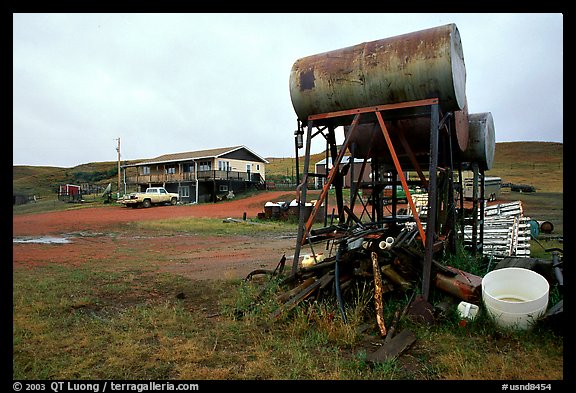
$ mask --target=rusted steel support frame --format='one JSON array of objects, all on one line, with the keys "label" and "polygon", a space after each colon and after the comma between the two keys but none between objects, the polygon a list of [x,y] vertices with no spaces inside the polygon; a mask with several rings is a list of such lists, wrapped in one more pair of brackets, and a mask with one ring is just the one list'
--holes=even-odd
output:
[{"label": "rusted steel support frame", "polygon": [[415,157],[402,131],[401,131],[396,135],[398,135],[401,143],[404,149],[408,155],[421,181],[424,188],[428,188],[428,181],[424,175],[422,170]]},{"label": "rusted steel support frame", "polygon": [[391,189],[391,194],[392,198],[391,205],[391,214],[393,218],[397,218],[397,205],[398,201],[397,194],[397,188],[396,190],[398,175],[395,168],[390,171],[390,172],[392,176],[391,177],[392,182]]},{"label": "rusted steel support frame", "polygon": [[322,132],[328,127],[320,127],[315,133],[311,135],[311,138],[313,138],[320,134],[321,135],[326,139],[327,139],[327,136]]},{"label": "rusted steel support frame", "polygon": [[354,141],[351,145],[350,150],[351,153],[348,162],[350,165],[349,169],[350,175],[350,185],[349,189],[350,199],[355,193],[355,183],[354,179],[355,155],[356,144]]},{"label": "rusted steel support frame", "polygon": [[464,197],[463,182],[462,175],[463,177],[462,168],[462,164],[460,161],[458,164],[458,177],[459,187],[458,187],[460,192],[459,195],[459,220],[461,228],[462,238],[464,237],[465,218],[464,209]]},{"label": "rusted steel support frame", "polygon": [[429,185],[426,236],[425,248],[426,250],[423,268],[422,285],[422,295],[425,301],[428,301],[431,279],[431,272],[434,242],[434,235],[436,231],[436,217],[437,195],[437,178],[438,156],[439,132],[438,128],[439,120],[439,111],[438,104],[433,104],[431,108],[430,143]]},{"label": "rusted steel support frame", "polygon": [[[364,174],[365,169],[367,161],[367,156],[363,161],[358,178],[356,186],[355,185],[353,194],[351,191],[351,196],[350,209],[353,213],[355,205],[355,204],[358,194],[359,186]],[[351,174],[351,186],[354,182],[354,180]],[[365,212],[365,206],[361,199],[360,200],[361,202]],[[350,221],[350,216],[347,221],[347,225],[349,225]],[[359,219],[361,220],[361,218],[363,214],[363,211]]]},{"label": "rusted steel support frame", "polygon": [[[328,152],[328,138],[323,131],[328,127],[319,127],[317,131],[307,137],[310,141],[311,140],[316,136],[321,134],[325,139],[327,144],[326,151],[326,152]],[[324,226],[327,226],[328,205],[328,201],[326,201],[324,215]],[[325,168],[326,172],[326,176],[327,178],[328,170],[328,153],[327,153],[326,154],[326,163]],[[313,175],[318,177],[318,174],[314,173],[312,174],[308,173],[307,175],[309,176]],[[298,163],[296,163],[297,167],[297,171],[298,169]],[[299,181],[298,184],[300,184]]]},{"label": "rusted steel support frame", "polygon": [[312,132],[313,122],[309,119],[307,127],[306,148],[305,152],[303,174],[303,179],[301,184],[297,186],[297,198],[299,206],[299,213],[298,236],[295,249],[291,272],[291,276],[295,276],[297,272],[301,248],[303,244],[302,238],[304,237],[304,227],[305,215],[306,197],[308,176],[310,160],[311,136]]},{"label": "rusted steel support frame", "polygon": [[351,225],[349,225],[351,220],[357,223],[360,227],[364,227],[362,224],[361,219],[357,217],[351,209],[351,208],[345,205],[346,206],[343,206],[344,211],[348,214],[347,226],[349,227]]},{"label": "rusted steel support frame", "polygon": [[[297,240],[302,244],[304,244],[305,238],[308,234],[314,222],[316,216],[322,204],[327,196],[329,188],[339,171],[339,165],[352,139],[359,121],[360,114],[357,114],[354,119],[351,125],[350,131],[347,136],[335,161],[334,160],[326,182],[316,203],[312,210],[312,211],[305,226],[303,236]],[[300,216],[303,216],[303,209],[301,204],[300,209],[301,213]],[[312,125],[312,120],[310,120],[308,124]],[[309,162],[309,150],[307,154]],[[341,212],[339,212],[340,217]]]},{"label": "rusted steel support frame", "polygon": [[373,222],[375,221],[373,216],[370,213],[367,208],[367,201],[365,204],[361,197],[359,200],[363,207],[363,210],[359,218],[361,221],[364,214],[365,212],[371,222]]},{"label": "rusted steel support frame", "polygon": [[456,234],[457,230],[456,221],[456,210],[454,196],[454,185],[453,172],[451,171],[449,175],[448,193],[447,208],[448,211],[447,216],[447,223],[444,228],[444,233],[447,237],[448,247],[451,253],[455,254],[457,250]]},{"label": "rusted steel support frame", "polygon": [[[309,232],[320,207],[326,197],[330,185],[333,181],[341,160],[350,142],[351,137],[354,133],[360,114],[364,113],[375,112],[378,118],[382,129],[386,130],[383,119],[379,111],[430,105],[438,111],[438,98],[428,99],[376,106],[366,107],[349,110],[312,115],[308,117],[308,126],[304,170],[304,178],[301,184],[297,188],[298,197],[300,208],[298,234],[292,269],[292,275],[296,275],[301,247],[305,242],[305,237]],[[333,167],[329,174],[327,181],[305,227],[303,225],[305,218],[305,205],[306,201],[307,175],[309,170],[310,150],[313,121],[349,115],[355,115],[351,128],[338,156],[338,162],[333,162]],[[423,242],[425,242],[426,237],[424,233],[413,202],[409,192],[405,178],[402,173],[403,186],[415,218]],[[430,128],[436,128],[437,132],[438,120],[436,115],[435,126]]]},{"label": "rusted steel support frame", "polygon": [[[341,152],[342,156],[336,165],[334,165],[335,162],[338,157],[338,152],[337,147],[334,127],[330,126],[328,129],[328,142],[329,140],[331,158],[333,165],[334,175],[333,181],[335,189],[336,203],[339,222],[338,220],[339,225],[343,224],[344,220],[343,201],[343,178],[340,171],[340,162],[347,147],[345,148],[343,147]],[[319,200],[320,204],[322,204],[323,200]]]},{"label": "rusted steel support frame", "polygon": [[479,251],[482,255],[483,251],[483,238],[484,232],[485,210],[485,173],[483,169],[480,169],[481,177],[481,197],[480,214],[480,218],[479,241],[479,245],[480,243]]},{"label": "rusted steel support frame", "polygon": [[[330,156],[331,146],[336,147],[334,135],[332,131],[332,139],[330,135],[330,131],[326,136],[323,131],[328,127],[320,127],[317,132],[316,132],[311,135],[311,139],[319,134],[323,136],[326,142],[325,153],[325,174],[324,179],[328,179],[329,169],[329,164],[328,166]],[[324,227],[328,226],[328,214],[329,208],[328,197],[324,204],[325,208],[324,209]],[[323,180],[324,184],[322,186],[326,183],[326,180]],[[333,221],[333,216],[330,220]]]},{"label": "rusted steel support frame", "polygon": [[419,106],[426,106],[431,105],[438,104],[439,100],[438,98],[432,98],[430,99],[419,100],[413,101],[408,101],[394,104],[390,104],[366,107],[358,108],[347,110],[333,112],[329,112],[321,114],[311,115],[308,118],[308,120],[318,120],[351,115],[366,113],[383,111],[395,109],[401,109]]},{"label": "rusted steel support frame", "polygon": [[478,250],[477,246],[478,242],[478,198],[478,189],[479,171],[479,167],[477,162],[473,162],[471,163],[473,175],[473,190],[472,197],[473,201],[472,216],[472,254],[476,254]]},{"label": "rusted steel support frame", "polygon": [[315,252],[311,241],[309,237],[307,237],[308,243],[309,246],[313,257],[316,264],[318,262],[316,258],[317,258],[317,256],[316,252]]},{"label": "rusted steel support frame", "polygon": [[371,202],[372,200],[371,207],[371,217],[374,222],[378,222],[381,216],[379,213],[380,209],[380,205],[381,199],[379,196],[380,192],[379,186],[377,187],[379,176],[379,165],[378,160],[375,156],[371,161],[372,177],[372,185]]},{"label": "rusted steel support frame", "polygon": [[419,231],[424,245],[426,244],[426,236],[424,232],[422,224],[419,218],[418,212],[413,201],[401,166],[397,156],[386,126],[380,112],[376,112],[376,116],[380,125],[383,134],[394,163],[398,176],[401,182],[411,209]]},{"label": "rusted steel support frame", "polygon": [[452,253],[456,253],[456,243],[455,239],[456,225],[454,191],[454,166],[452,142],[451,129],[449,121],[453,113],[449,111],[442,119],[439,126],[439,130],[445,128],[447,136],[447,145],[448,153],[444,155],[448,160],[449,173],[448,174],[448,185],[447,208],[447,222],[443,232],[448,236],[448,242],[449,248]]},{"label": "rusted steel support frame", "polygon": [[[328,177],[329,171],[328,167],[329,157],[329,141],[327,136],[323,133],[321,134],[325,139],[326,143],[325,154],[325,179],[329,178]],[[329,209],[328,202],[328,197],[325,202],[324,217],[324,227],[328,227],[328,213]],[[333,217],[331,217],[331,221],[333,221]],[[327,181],[323,180],[324,184]]]},{"label": "rusted steel support frame", "polygon": [[[374,139],[376,134],[371,137],[370,145],[368,149],[368,153],[364,159],[358,178],[354,187],[354,192],[351,191],[351,195],[350,209],[353,213],[354,209],[356,200],[358,194],[359,186],[363,178],[368,158],[371,153]],[[359,218],[361,220],[365,211],[368,216],[373,222],[373,218],[367,211],[366,206],[360,197],[360,201],[363,207],[363,210]],[[350,176],[351,182],[351,189],[352,191],[352,184],[354,184],[354,177],[352,171]],[[350,222],[350,216],[347,221],[348,226]],[[354,157],[354,152],[352,152],[352,157]],[[354,166],[352,163],[352,169]]]},{"label": "rusted steel support frame", "polygon": [[372,193],[369,195],[372,200],[371,207],[372,205],[372,212],[371,216],[372,218],[372,222],[378,222],[378,217],[377,213],[378,211],[378,203],[381,199],[375,197],[381,193],[377,190],[376,183],[378,180],[379,175],[378,172],[378,158],[373,157],[371,162],[372,178]]}]

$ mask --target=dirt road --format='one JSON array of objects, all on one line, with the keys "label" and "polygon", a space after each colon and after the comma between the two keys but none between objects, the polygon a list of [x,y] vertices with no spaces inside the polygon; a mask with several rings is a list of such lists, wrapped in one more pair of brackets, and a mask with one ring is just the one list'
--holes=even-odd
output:
[{"label": "dirt road", "polygon": [[[242,218],[245,211],[247,218],[255,218],[259,212],[264,211],[264,204],[269,201],[288,201],[294,198],[294,193],[281,191],[275,192],[270,191],[251,197],[210,204],[163,206],[135,209],[117,206],[106,206],[64,211],[13,216],[13,265],[15,269],[50,264],[77,266],[87,263],[109,263],[113,260],[116,266],[136,260],[149,261],[153,258],[153,264],[159,272],[170,272],[196,279],[243,278],[255,269],[275,269],[283,255],[292,256],[296,237],[289,236],[279,237],[273,236],[257,239],[250,236],[207,236],[190,234],[149,236],[124,232],[118,224],[136,221],[163,219],[181,217]],[[43,242],[34,241],[35,237],[46,237]]]},{"label": "dirt road", "polygon": [[267,191],[248,198],[243,198],[217,203],[206,203],[195,205],[161,206],[133,209],[115,205],[64,211],[50,212],[37,214],[17,215],[13,216],[13,236],[32,236],[65,233],[76,231],[102,230],[114,224],[127,222],[174,218],[179,217],[242,218],[245,211],[248,218],[255,218],[259,212],[263,212],[265,203],[269,201],[288,201],[295,198],[294,192],[278,191]]}]

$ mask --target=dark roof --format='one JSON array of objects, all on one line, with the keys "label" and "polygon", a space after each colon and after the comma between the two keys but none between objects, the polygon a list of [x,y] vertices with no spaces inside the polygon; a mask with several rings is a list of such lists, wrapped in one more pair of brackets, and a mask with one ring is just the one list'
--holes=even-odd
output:
[{"label": "dark roof", "polygon": [[134,166],[138,166],[171,162],[192,161],[209,158],[216,158],[240,149],[245,149],[255,156],[264,163],[268,163],[268,161],[264,158],[252,151],[244,145],[220,148],[201,150],[189,152],[165,154],[151,159],[147,159],[134,164],[125,165],[125,167]]}]

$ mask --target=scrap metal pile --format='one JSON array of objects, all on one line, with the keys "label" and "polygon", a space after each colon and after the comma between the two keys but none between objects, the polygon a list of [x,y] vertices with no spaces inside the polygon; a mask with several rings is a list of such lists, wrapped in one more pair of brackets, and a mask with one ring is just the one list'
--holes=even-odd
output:
[{"label": "scrap metal pile", "polygon": [[[355,300],[358,288],[368,288],[372,294],[377,327],[381,336],[387,340],[393,340],[401,310],[396,310],[394,317],[387,320],[385,316],[388,298],[413,299],[402,312],[418,322],[433,323],[438,311],[418,294],[421,283],[425,249],[417,227],[409,215],[402,220],[394,220],[380,228],[358,224],[352,227],[332,225],[311,231],[308,244],[313,254],[304,255],[295,274],[285,276],[280,285],[281,292],[277,296],[280,306],[269,315],[270,319],[275,320],[306,300],[315,299],[319,301],[336,299],[342,320],[347,321],[346,309]],[[481,299],[481,278],[467,272],[433,261],[432,281],[435,288],[455,298],[478,304]],[[415,340],[413,334],[407,330],[403,335],[398,335],[400,346],[393,346],[394,351],[401,351]],[[275,271],[256,270],[248,275],[247,280],[259,273],[283,275],[286,259],[284,255]],[[443,252],[444,242],[440,241],[436,247],[437,254]],[[395,354],[387,353],[381,360]]]}]

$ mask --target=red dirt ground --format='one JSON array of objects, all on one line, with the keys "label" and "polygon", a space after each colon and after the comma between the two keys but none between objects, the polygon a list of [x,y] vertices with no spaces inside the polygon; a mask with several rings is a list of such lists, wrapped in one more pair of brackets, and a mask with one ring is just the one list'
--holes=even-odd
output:
[{"label": "red dirt ground", "polygon": [[268,191],[249,198],[243,198],[217,203],[205,203],[196,205],[158,206],[146,209],[142,208],[135,209],[116,206],[106,206],[82,209],[13,216],[13,236],[32,236],[67,233],[75,231],[97,231],[115,224],[128,222],[175,218],[179,217],[242,218],[245,211],[248,218],[255,218],[259,212],[263,212],[265,203],[269,201],[287,201],[296,198],[295,192],[277,191]]},{"label": "red dirt ground", "polygon": [[255,269],[275,269],[283,254],[288,258],[286,264],[290,265],[296,238],[292,236],[265,236],[260,242],[249,236],[207,236],[190,234],[174,235],[152,235],[128,233],[119,224],[137,221],[164,219],[180,217],[242,218],[245,211],[247,218],[255,218],[259,212],[263,212],[265,203],[269,201],[289,201],[295,198],[295,193],[280,191],[268,191],[252,197],[210,204],[167,206],[134,209],[112,205],[46,213],[13,215],[13,239],[26,239],[34,237],[47,236],[67,238],[71,242],[46,244],[29,242],[13,242],[13,265],[14,269],[49,264],[76,266],[89,262],[93,263],[113,261],[120,266],[139,259],[148,262],[153,255],[155,268],[163,272],[171,272],[195,279],[244,278]]}]

